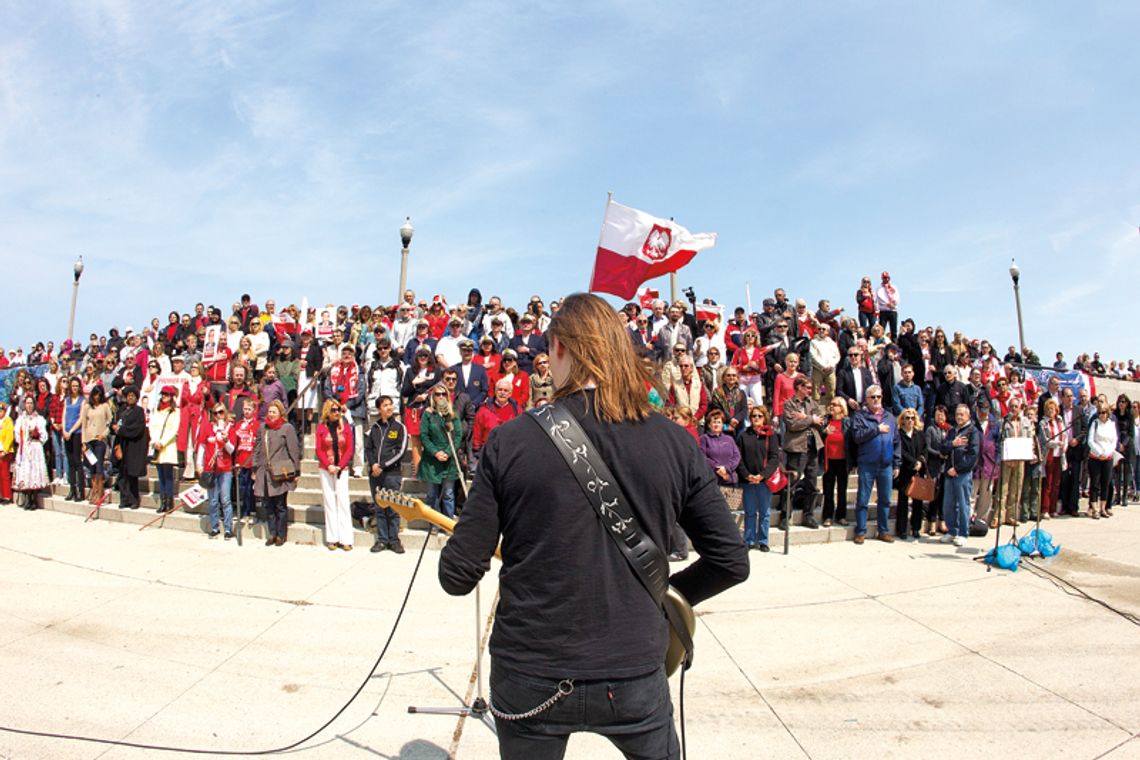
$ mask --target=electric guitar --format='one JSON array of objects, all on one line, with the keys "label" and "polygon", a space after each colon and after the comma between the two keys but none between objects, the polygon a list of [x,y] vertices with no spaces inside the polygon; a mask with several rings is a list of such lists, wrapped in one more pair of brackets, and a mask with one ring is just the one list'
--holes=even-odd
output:
[{"label": "electric guitar", "polygon": [[[377,489],[374,498],[377,506],[393,509],[406,521],[421,520],[431,523],[448,533],[453,533],[456,520],[440,513],[413,496],[389,489]],[[691,640],[695,632],[696,624],[695,614],[691,606],[679,591],[670,586],[661,604],[671,606],[685,627]],[[670,624],[669,627],[670,638],[665,657],[665,667],[667,674],[671,676],[681,665],[685,656],[684,646]],[[495,556],[501,560],[500,550],[496,547]]]}]

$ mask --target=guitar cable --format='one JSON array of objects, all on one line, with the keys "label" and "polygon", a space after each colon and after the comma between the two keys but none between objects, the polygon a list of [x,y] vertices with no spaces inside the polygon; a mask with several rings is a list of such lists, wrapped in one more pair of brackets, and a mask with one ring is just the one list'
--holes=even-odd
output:
[{"label": "guitar cable", "polygon": [[0,732],[21,735],[148,750],[159,752],[177,752],[189,754],[225,756],[260,756],[278,754],[293,750],[320,734],[342,715],[359,696],[372,678],[386,654],[403,617],[429,542],[434,532],[430,532],[426,535],[401,604],[383,647],[364,679],[347,701],[326,721],[317,728],[302,738],[283,746],[258,750],[223,750],[152,744],[96,737],[19,728],[0,725]]}]

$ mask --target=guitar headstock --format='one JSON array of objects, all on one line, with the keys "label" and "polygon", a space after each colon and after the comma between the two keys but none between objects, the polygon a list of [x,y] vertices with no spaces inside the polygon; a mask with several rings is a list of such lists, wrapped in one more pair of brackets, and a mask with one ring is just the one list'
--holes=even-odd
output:
[{"label": "guitar headstock", "polygon": [[434,511],[419,499],[404,493],[390,489],[377,489],[375,496],[375,501],[378,506],[393,509],[406,521],[421,520],[432,522],[431,517]]}]

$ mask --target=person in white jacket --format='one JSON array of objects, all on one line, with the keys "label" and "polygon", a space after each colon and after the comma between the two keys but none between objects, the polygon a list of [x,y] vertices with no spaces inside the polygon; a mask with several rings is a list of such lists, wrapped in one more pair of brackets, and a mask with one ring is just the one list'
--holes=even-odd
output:
[{"label": "person in white jacket", "polygon": [[[1088,516],[1095,519],[1113,516],[1108,502],[1114,457],[1117,452],[1118,440],[1116,424],[1111,415],[1111,409],[1107,403],[1102,402],[1097,406],[1097,415],[1091,419],[1087,436],[1089,485]],[[1099,509],[1097,505],[1098,498],[1100,503]]]},{"label": "person in white jacket", "polygon": [[820,324],[816,334],[810,344],[810,352],[812,361],[813,401],[827,405],[835,394],[836,384],[836,369],[840,359],[839,347],[830,334],[830,327],[826,324]]}]

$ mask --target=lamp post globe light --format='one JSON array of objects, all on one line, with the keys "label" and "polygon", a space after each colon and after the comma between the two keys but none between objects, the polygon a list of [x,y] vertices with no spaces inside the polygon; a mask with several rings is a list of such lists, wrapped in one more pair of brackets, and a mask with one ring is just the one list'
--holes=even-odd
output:
[{"label": "lamp post globe light", "polygon": [[1011,259],[1011,263],[1009,272],[1013,285],[1018,326],[1019,342],[1019,348],[1023,361],[1025,358],[1025,346],[1022,315],[1020,300],[1019,284],[1021,269],[1017,266],[1016,261]]},{"label": "lamp post globe light", "polygon": [[414,233],[414,228],[410,221],[410,217],[406,217],[406,221],[399,229],[402,245],[401,261],[399,283],[399,289],[396,301],[397,305],[402,301],[407,281],[407,268],[410,243]]},{"label": "lamp post globe light", "polygon": [[84,265],[81,255],[73,265],[73,272],[74,278],[67,334],[67,340],[72,341],[73,335],[78,289],[81,276],[84,270]]}]

